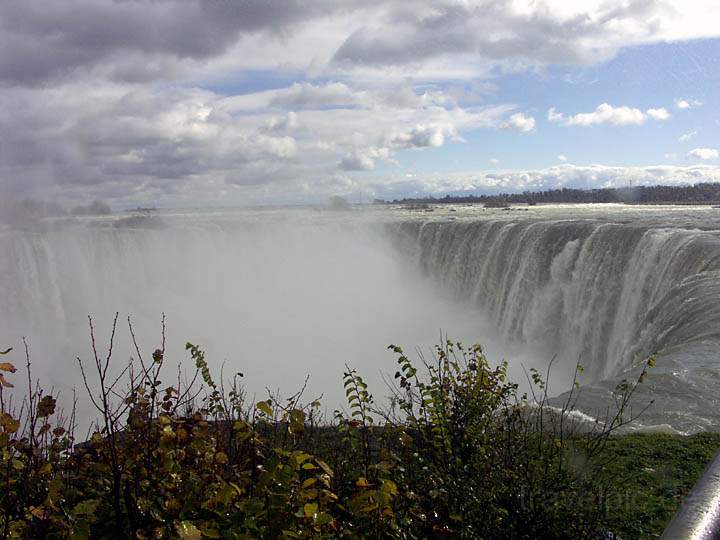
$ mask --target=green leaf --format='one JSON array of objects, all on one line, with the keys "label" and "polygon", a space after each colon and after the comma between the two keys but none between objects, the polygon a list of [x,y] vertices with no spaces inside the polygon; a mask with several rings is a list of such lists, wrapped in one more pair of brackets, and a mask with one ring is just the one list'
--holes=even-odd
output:
[{"label": "green leaf", "polygon": [[318,525],[322,525],[330,523],[332,521],[332,517],[328,514],[324,512],[320,512],[316,517],[315,520],[315,524]]},{"label": "green leaf", "polygon": [[305,480],[304,480],[301,486],[304,490],[312,486],[317,482],[317,478],[309,478]]},{"label": "green leaf", "polygon": [[216,528],[209,528],[212,526],[205,524],[207,525],[202,526],[201,531],[203,536],[210,538],[221,538],[221,536],[219,532]]},{"label": "green leaf", "polygon": [[290,412],[289,417],[291,422],[296,423],[304,423],[305,419],[305,415],[302,410],[294,409]]},{"label": "green leaf", "polygon": [[333,471],[325,461],[316,458],[315,461],[317,464],[328,476],[333,477],[334,475]]},{"label": "green leaf", "polygon": [[202,533],[192,522],[188,521],[181,521],[176,527],[178,533],[178,537],[182,540],[202,540]]},{"label": "green leaf", "polygon": [[13,417],[6,413],[0,411],[0,426],[4,429],[6,433],[13,433],[17,432],[20,426],[19,420],[15,420]]},{"label": "green leaf", "polygon": [[267,401],[261,401],[256,404],[257,409],[259,410],[266,415],[271,418],[273,416],[273,412],[270,406]]},{"label": "green leaf", "polygon": [[390,495],[395,496],[398,494],[398,489],[396,484],[391,480],[383,480],[381,487],[381,491]]},{"label": "green leaf", "polygon": [[100,502],[98,499],[91,499],[89,500],[83,501],[77,504],[72,511],[72,515],[76,517],[79,516],[88,516],[92,517],[95,513],[98,506]]}]

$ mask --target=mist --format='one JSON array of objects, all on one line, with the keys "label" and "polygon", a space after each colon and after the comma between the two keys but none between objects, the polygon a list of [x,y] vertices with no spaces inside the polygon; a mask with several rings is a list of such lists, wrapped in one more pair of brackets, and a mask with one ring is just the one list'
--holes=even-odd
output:
[{"label": "mist", "polygon": [[491,327],[478,309],[441,291],[386,239],[382,224],[343,212],[271,211],[250,213],[188,213],[152,218],[111,216],[56,224],[55,229],[41,232],[6,231],[0,235],[0,247],[6,255],[0,263],[0,344],[19,348],[22,335],[28,338],[34,376],[66,397],[78,388],[80,415],[90,415],[89,401],[83,394],[76,357],[89,361],[91,352],[87,315],[93,318],[98,348],[104,355],[115,313],[120,313],[114,351],[114,369],[122,369],[130,357],[137,357],[129,334],[128,316],[146,361],[161,343],[161,314],[166,314],[167,363],[164,384],[175,383],[178,363],[188,375],[195,370],[183,346],[189,341],[203,347],[216,379],[241,372],[249,397],[265,399],[268,390],[288,395],[300,389],[308,376],[307,399],[323,396],[322,403],[329,412],[345,404],[341,378],[346,365],[358,369],[380,401],[387,392],[381,375],[395,373],[395,359],[386,347],[393,342],[412,352],[416,347],[428,354],[444,333],[467,344],[482,341],[495,361],[500,360],[500,345],[492,340]]}]

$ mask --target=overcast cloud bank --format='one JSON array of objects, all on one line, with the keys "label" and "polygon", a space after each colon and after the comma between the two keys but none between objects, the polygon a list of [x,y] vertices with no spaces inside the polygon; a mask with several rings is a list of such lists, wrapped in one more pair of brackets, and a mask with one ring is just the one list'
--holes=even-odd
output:
[{"label": "overcast cloud bank", "polygon": [[[0,194],[41,197],[71,204],[103,199],[118,207],[154,204],[169,206],[318,201],[330,195],[437,193],[439,189],[522,189],[539,185],[548,188],[569,184],[595,187],[637,176],[640,182],[717,181],[716,167],[634,168],[572,166],[514,173],[414,174],[402,166],[400,156],[408,152],[437,152],[441,147],[466,144],[466,134],[481,130],[523,137],[542,137],[542,114],[493,93],[493,79],[498,73],[519,72],[555,65],[592,66],[612,58],[622,47],[720,35],[715,21],[720,9],[714,2],[676,2],[662,1],[596,2],[444,1],[440,2],[295,0],[288,2],[58,0],[50,3],[10,1],[0,3]],[[601,103],[594,111],[569,113],[560,102],[547,113],[547,122],[569,127],[628,126],[667,121],[703,104],[687,96],[674,101],[638,106]],[[687,153],[688,159],[717,160],[717,150],[701,147]],[[254,90],[248,82],[271,72],[277,81]]]}]

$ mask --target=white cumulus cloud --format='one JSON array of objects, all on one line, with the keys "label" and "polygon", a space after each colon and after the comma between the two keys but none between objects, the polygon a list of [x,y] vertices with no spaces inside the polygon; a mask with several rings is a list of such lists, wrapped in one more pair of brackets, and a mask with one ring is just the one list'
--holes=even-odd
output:
[{"label": "white cumulus cloud", "polygon": [[675,100],[675,107],[681,110],[686,110],[694,107],[698,107],[702,105],[702,102],[693,99],[689,100],[681,98]]},{"label": "white cumulus cloud", "polygon": [[579,113],[568,116],[563,113],[559,112],[552,106],[548,111],[547,117],[549,121],[559,123],[568,126],[587,126],[603,124],[620,125],[641,125],[645,123],[648,118],[660,121],[666,120],[670,117],[670,113],[664,108],[651,108],[644,112],[640,109],[626,106],[614,106],[607,103],[601,103],[594,111],[586,113]]},{"label": "white cumulus cloud", "polygon": [[413,148],[436,147],[440,147],[444,144],[445,138],[444,130],[441,126],[420,124],[411,129],[392,138],[392,145],[399,148]]},{"label": "white cumulus cloud", "polygon": [[599,165],[579,166],[568,164],[563,164],[541,169],[532,169],[491,172],[472,172],[417,174],[411,178],[402,180],[387,179],[372,186],[376,196],[387,199],[400,198],[406,196],[441,196],[447,193],[466,194],[535,191],[563,188],[585,189],[659,185],[689,185],[704,182],[720,182],[720,167],[707,165],[697,165],[684,167],[669,165],[659,165],[640,167],[619,167]]},{"label": "white cumulus cloud", "polygon": [[568,160],[568,159],[565,155],[561,154],[557,156],[557,159],[561,162],[567,162]]},{"label": "white cumulus cloud", "polygon": [[662,108],[651,108],[646,111],[647,116],[655,120],[667,120],[671,116],[669,112],[665,108],[661,107]]},{"label": "white cumulus cloud", "polygon": [[718,149],[708,148],[696,148],[688,152],[688,157],[703,160],[707,160],[716,159],[720,156],[720,152]]},{"label": "white cumulus cloud", "polygon": [[535,127],[536,122],[534,118],[530,116],[526,116],[521,113],[513,113],[507,121],[500,124],[500,129],[507,130],[511,130],[521,132],[531,132]]},{"label": "white cumulus cloud", "polygon": [[689,141],[697,135],[697,131],[694,130],[683,134],[678,138],[679,143],[680,142],[685,142]]}]

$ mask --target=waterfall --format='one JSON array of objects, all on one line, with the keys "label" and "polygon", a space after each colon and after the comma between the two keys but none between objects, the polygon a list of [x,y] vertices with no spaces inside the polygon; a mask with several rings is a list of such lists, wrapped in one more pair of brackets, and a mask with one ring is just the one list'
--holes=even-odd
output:
[{"label": "waterfall", "polygon": [[720,235],[715,231],[584,220],[485,220],[468,221],[416,220],[391,225],[393,236],[417,265],[455,295],[482,307],[505,340],[544,347],[546,351],[581,363],[595,380],[609,377],[652,353],[685,348],[704,341],[718,342],[720,337]]},{"label": "waterfall", "polygon": [[308,398],[324,395],[323,403],[331,410],[346,403],[341,379],[346,363],[358,369],[381,397],[386,387],[380,375],[394,372],[396,358],[386,348],[391,343],[427,350],[438,342],[440,330],[451,330],[453,337],[467,341],[479,339],[479,310],[459,307],[401,259],[375,225],[342,213],[322,215],[308,211],[279,210],[264,212],[229,212],[206,215],[161,216],[163,226],[148,227],[141,221],[124,227],[127,217],[113,216],[104,221],[60,223],[38,230],[0,230],[0,348],[15,346],[15,355],[22,351],[21,336],[28,336],[35,374],[45,385],[60,388],[67,394],[74,387],[83,390],[78,375],[76,356],[89,360],[88,314],[93,316],[99,350],[104,351],[115,311],[120,313],[114,359],[120,369],[135,352],[130,340],[127,317],[131,316],[141,350],[146,356],[160,344],[161,314],[167,314],[168,377],[176,380],[175,364],[181,362],[191,372],[184,346],[188,340],[204,348],[215,377],[224,363],[226,374],[243,371],[249,396],[265,397],[267,387],[287,393],[298,391],[309,374]]},{"label": "waterfall", "polygon": [[389,342],[429,350],[442,331],[465,342],[482,342],[492,360],[509,359],[512,379],[523,382],[522,366],[542,369],[553,355],[559,357],[552,380],[556,392],[564,391],[575,361],[585,366],[585,383],[598,383],[592,406],[604,407],[608,390],[633,365],[655,351],[663,354],[645,389],[650,399],[666,395],[653,421],[695,431],[716,421],[705,412],[714,409],[720,345],[720,232],[689,227],[683,218],[583,219],[540,214],[540,218],[514,218],[510,215],[474,215],[468,219],[425,219],[391,211],[365,219],[353,213],[325,215],[281,210],[256,213],[162,216],[163,227],[150,227],[115,216],[104,221],[57,224],[39,230],[0,230],[0,347],[19,346],[21,336],[28,335],[37,377],[67,391],[78,386],[75,356],[88,357],[88,313],[94,316],[100,345],[106,344],[114,312],[121,312],[117,354],[123,362],[136,353],[129,343],[126,316],[132,316],[138,340],[145,352],[158,345],[161,312],[168,314],[169,359],[185,361],[184,342],[192,340],[205,348],[216,372],[224,361],[228,370],[243,370],[251,392],[262,397],[267,386],[293,392],[311,375],[309,392],[324,393],[329,407],[339,406],[345,398],[339,383],[345,363],[358,368],[381,395],[384,386],[380,373],[393,373],[394,359],[385,349]]}]

